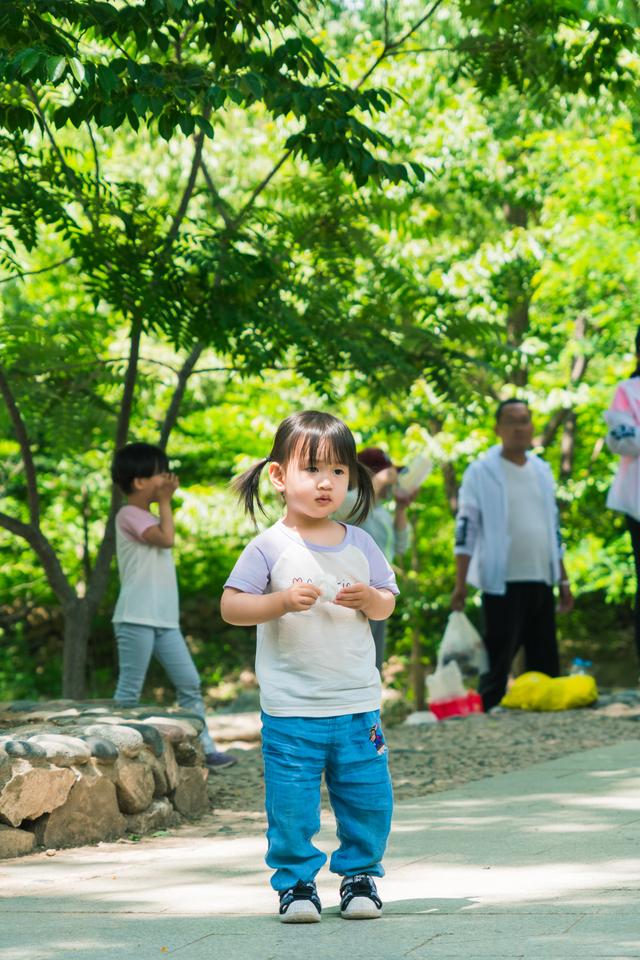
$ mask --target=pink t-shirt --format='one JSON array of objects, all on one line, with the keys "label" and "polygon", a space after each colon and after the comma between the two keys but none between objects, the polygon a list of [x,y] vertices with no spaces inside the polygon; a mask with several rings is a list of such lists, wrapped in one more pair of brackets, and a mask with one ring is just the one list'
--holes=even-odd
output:
[{"label": "pink t-shirt", "polygon": [[143,539],[143,534],[149,527],[159,524],[159,518],[150,512],[133,505],[126,505],[120,509],[116,517],[116,551],[121,587],[112,622],[127,622],[163,628],[177,628],[179,624],[179,605],[176,573],[171,549],[154,546]]}]

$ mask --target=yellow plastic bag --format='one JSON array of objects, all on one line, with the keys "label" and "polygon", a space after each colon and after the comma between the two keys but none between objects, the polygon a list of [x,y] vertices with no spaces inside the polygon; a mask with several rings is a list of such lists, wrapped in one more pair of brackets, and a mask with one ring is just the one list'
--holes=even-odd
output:
[{"label": "yellow plastic bag", "polygon": [[531,671],[523,674],[516,679],[500,704],[506,708],[540,711],[554,711],[574,709],[586,706],[596,701],[598,696],[597,686],[594,678],[587,675],[576,675],[553,678],[541,673]]}]

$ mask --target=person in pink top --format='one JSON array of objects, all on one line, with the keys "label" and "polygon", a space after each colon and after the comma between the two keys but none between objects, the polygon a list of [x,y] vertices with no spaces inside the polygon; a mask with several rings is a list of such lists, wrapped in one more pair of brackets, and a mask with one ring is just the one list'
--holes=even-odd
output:
[{"label": "person in pink top", "polygon": [[[177,476],[170,472],[168,459],[163,449],[144,443],[132,443],[117,451],[112,466],[112,479],[126,497],[126,503],[116,515],[116,550],[121,586],[113,617],[114,628],[118,647],[119,675],[114,701],[124,706],[134,706],[138,703],[151,657],[157,657],[175,686],[179,704],[198,715],[205,722],[201,738],[208,767],[215,771],[233,764],[237,761],[232,755],[218,751],[208,732],[199,676],[180,628],[177,578],[172,554],[175,532],[171,500],[179,484]],[[158,503],[158,515],[150,511],[151,503]]]},{"label": "person in pink top", "polygon": [[[640,328],[635,339],[637,365],[632,375],[617,386],[611,405],[605,415],[608,430],[606,440],[609,449],[620,457],[618,469],[607,498],[607,506],[625,515],[632,542],[637,581],[640,580]],[[637,653],[640,660],[640,586],[637,582],[635,602],[635,640]]]}]

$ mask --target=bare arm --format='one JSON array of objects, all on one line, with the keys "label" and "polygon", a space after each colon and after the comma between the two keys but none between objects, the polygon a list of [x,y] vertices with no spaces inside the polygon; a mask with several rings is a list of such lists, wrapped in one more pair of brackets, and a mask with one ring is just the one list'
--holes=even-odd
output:
[{"label": "bare arm", "polygon": [[142,538],[151,545],[163,548],[170,548],[174,545],[175,535],[175,527],[171,504],[171,499],[179,484],[177,476],[170,474],[158,493],[159,515],[160,523],[149,527],[142,533]]},{"label": "bare arm", "polygon": [[574,597],[573,597],[568,576],[563,560],[560,560],[560,573],[561,577],[559,585],[559,589],[560,599],[558,609],[559,613],[568,613],[573,609],[574,605]]},{"label": "bare arm", "polygon": [[289,589],[268,594],[252,594],[230,587],[224,589],[221,601],[221,614],[226,623],[239,626],[254,626],[281,617],[287,613],[308,610],[314,605],[320,595],[320,589],[313,584],[295,584]]},{"label": "bare arm", "polygon": [[456,580],[454,589],[451,600],[451,606],[453,610],[460,611],[464,609],[467,593],[467,587],[466,580],[469,567],[471,560],[471,555],[467,554],[458,554],[455,556],[456,570]]}]

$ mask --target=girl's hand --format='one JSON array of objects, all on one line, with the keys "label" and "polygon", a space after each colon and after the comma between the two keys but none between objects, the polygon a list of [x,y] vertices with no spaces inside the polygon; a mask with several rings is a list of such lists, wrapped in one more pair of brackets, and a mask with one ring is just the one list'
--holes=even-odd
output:
[{"label": "girl's hand", "polygon": [[363,583],[356,583],[341,589],[337,594],[334,602],[338,605],[357,610],[362,610],[368,607],[372,600],[372,588]]},{"label": "girl's hand", "polygon": [[163,475],[163,481],[158,487],[157,493],[158,501],[165,500],[171,500],[173,495],[179,487],[179,478],[174,473],[168,473]]},{"label": "girl's hand", "polygon": [[296,612],[301,612],[310,609],[317,601],[321,593],[320,588],[311,583],[296,583],[283,592],[283,598],[285,613]]}]

